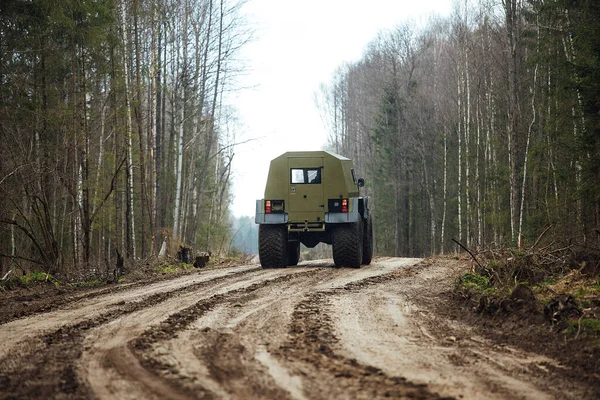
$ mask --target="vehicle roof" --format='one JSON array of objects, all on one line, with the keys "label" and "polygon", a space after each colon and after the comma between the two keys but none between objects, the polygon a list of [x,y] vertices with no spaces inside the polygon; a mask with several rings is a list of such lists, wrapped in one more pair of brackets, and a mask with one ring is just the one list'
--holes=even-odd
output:
[{"label": "vehicle roof", "polygon": [[340,160],[350,160],[350,159],[332,152],[323,150],[318,151],[296,151],[288,152],[284,153],[277,158],[283,157],[287,158],[294,157],[322,157],[326,155],[333,157]]}]

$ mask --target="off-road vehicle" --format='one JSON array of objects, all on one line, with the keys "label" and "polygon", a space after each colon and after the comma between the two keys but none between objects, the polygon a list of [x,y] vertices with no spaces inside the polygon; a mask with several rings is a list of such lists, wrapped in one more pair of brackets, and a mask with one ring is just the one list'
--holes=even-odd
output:
[{"label": "off-road vehicle", "polygon": [[256,201],[256,210],[255,221],[259,225],[259,258],[263,268],[280,267],[297,265],[300,254],[300,242],[311,249],[321,242],[332,245],[335,266],[358,268],[363,264],[367,265],[371,262],[373,251],[371,215],[369,209],[369,197],[360,197],[359,190],[364,184],[364,178],[357,179],[350,159],[325,151],[312,152],[287,152],[271,161],[264,198]]}]

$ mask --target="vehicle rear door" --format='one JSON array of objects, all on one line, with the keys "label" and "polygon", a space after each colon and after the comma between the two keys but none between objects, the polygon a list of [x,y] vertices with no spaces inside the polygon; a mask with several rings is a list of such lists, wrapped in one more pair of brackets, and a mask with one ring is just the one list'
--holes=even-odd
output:
[{"label": "vehicle rear door", "polygon": [[324,188],[323,157],[293,157],[288,160],[290,175],[290,184],[289,203],[287,209],[290,215],[290,219],[298,222],[309,221],[322,221],[324,217]]}]

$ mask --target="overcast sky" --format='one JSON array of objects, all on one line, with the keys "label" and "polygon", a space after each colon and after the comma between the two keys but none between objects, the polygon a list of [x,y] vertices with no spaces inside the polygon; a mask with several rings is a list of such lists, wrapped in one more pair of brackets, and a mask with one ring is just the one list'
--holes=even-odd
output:
[{"label": "overcast sky", "polygon": [[231,100],[238,113],[240,124],[237,141],[257,139],[236,148],[233,166],[233,200],[232,211],[235,216],[254,216],[255,200],[263,197],[270,160],[287,151],[321,150],[326,142],[327,132],[313,98],[321,83],[328,83],[337,67],[345,63],[359,60],[367,44],[382,30],[391,28],[403,22],[411,21],[417,24],[426,22],[432,14],[449,15],[453,0],[305,0],[301,1],[283,0],[249,0],[242,10],[256,32],[256,38],[242,49],[242,57],[246,62],[248,73],[239,83],[248,88],[235,93]]}]

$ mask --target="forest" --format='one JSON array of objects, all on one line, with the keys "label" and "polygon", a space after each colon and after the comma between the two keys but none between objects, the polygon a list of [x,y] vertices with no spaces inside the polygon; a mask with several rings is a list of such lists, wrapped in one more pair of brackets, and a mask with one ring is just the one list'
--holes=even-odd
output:
[{"label": "forest", "polygon": [[353,159],[357,168],[366,178],[366,193],[373,198],[376,255],[422,256],[447,252],[458,248],[452,238],[471,248],[531,246],[544,234],[556,244],[567,243],[598,249],[600,245],[600,55],[600,2],[593,0],[466,0],[456,2],[450,17],[432,19],[423,26],[404,24],[380,33],[369,45],[360,60],[339,66],[331,81],[321,87],[315,97],[329,131],[329,149]]},{"label": "forest", "polygon": [[95,0],[91,1],[71,0],[4,0],[0,5],[0,232],[0,278],[15,270],[39,270],[53,274],[113,268],[118,258],[143,260],[164,248],[173,252],[183,243],[203,251],[222,252],[229,243],[229,203],[231,167],[236,142],[234,113],[222,100],[236,85],[236,78],[240,73],[239,51],[253,34],[239,13],[242,2],[235,0]]},{"label": "forest", "polygon": [[[236,114],[223,99],[238,86],[236,79],[243,71],[239,50],[253,37],[240,11],[245,0],[63,0],[4,0],[0,8],[0,279],[10,272],[36,270],[57,274],[113,268],[118,259],[144,260],[166,248],[173,255],[181,244],[222,256],[235,244],[241,252],[255,249],[251,221],[241,220],[232,226],[230,215],[231,169],[236,143]],[[367,180],[366,192],[373,200],[376,255],[423,256],[456,250],[454,239],[473,249],[489,246],[528,246],[544,234],[560,243],[575,242],[598,249],[600,241],[600,3],[593,0],[465,0],[456,2],[449,17],[434,17],[422,25],[405,23],[381,32],[372,40],[359,60],[343,64],[314,97],[329,131],[328,149],[353,159],[357,169]]]}]

